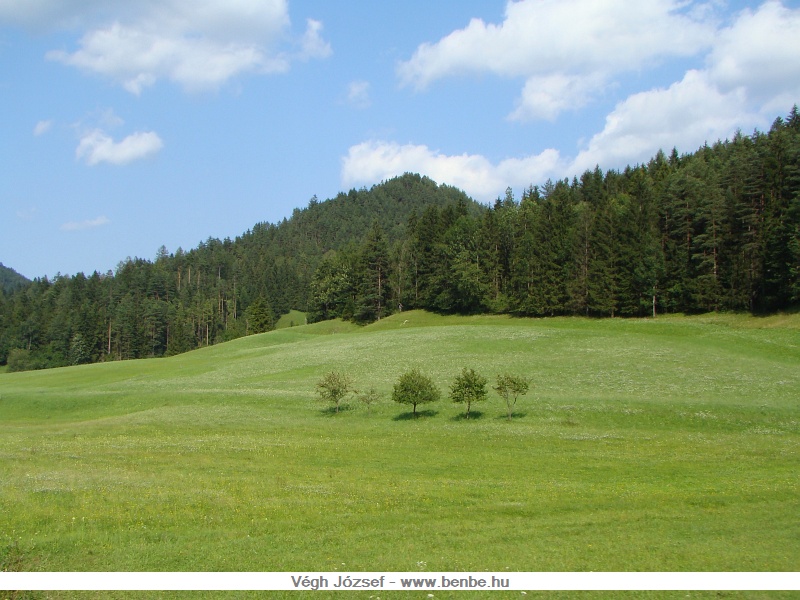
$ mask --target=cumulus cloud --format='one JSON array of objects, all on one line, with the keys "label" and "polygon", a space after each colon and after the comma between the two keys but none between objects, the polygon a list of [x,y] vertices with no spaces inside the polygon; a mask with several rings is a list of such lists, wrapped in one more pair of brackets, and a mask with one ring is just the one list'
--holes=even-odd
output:
[{"label": "cumulus cloud", "polygon": [[126,137],[117,143],[106,133],[100,129],[95,129],[83,135],[76,150],[76,159],[84,161],[89,167],[105,162],[116,165],[122,165],[148,157],[160,151],[163,146],[161,138],[154,132],[137,132]]},{"label": "cumulus cloud", "polygon": [[569,160],[553,148],[521,158],[509,158],[496,163],[478,154],[446,155],[421,145],[376,141],[368,141],[351,147],[342,164],[342,182],[347,186],[373,183],[407,172],[419,172],[437,181],[457,186],[478,200],[490,201],[502,194],[506,187],[521,188],[553,178],[572,177],[598,165],[604,169],[618,168],[646,161],[662,149],[678,147],[681,152],[693,151],[707,141],[711,142],[728,137],[743,123],[752,123],[764,127],[770,125],[764,116],[748,108],[745,91],[741,87],[724,92],[717,88],[707,71],[689,70],[682,80],[669,86],[634,94],[619,103],[606,119],[604,128],[596,134]]},{"label": "cumulus cloud", "polygon": [[301,60],[307,60],[317,58],[326,58],[332,54],[332,49],[329,43],[324,40],[321,35],[323,24],[319,21],[312,19],[308,19],[306,31],[301,40],[301,51],[298,56]]},{"label": "cumulus cloud", "polygon": [[150,31],[115,23],[108,27],[87,33],[80,41],[81,49],[71,53],[60,51],[52,51],[47,54],[48,58],[88,71],[98,73],[119,81],[126,90],[137,95],[160,79],[168,79],[180,84],[189,90],[212,89],[239,73],[256,70],[263,72],[281,72],[288,69],[288,61],[279,57],[267,57],[256,45],[220,42],[208,39],[199,39]]},{"label": "cumulus cloud", "polygon": [[422,90],[437,80],[456,75],[487,72],[506,77],[522,77],[526,83],[515,110],[510,116],[515,119],[553,118],[569,106],[581,106],[618,73],[635,71],[668,58],[692,56],[709,47],[714,27],[695,13],[682,11],[685,3],[674,0],[644,0],[634,3],[623,0],[600,2],[593,0],[521,0],[507,4],[502,24],[489,24],[474,18],[466,28],[455,31],[437,42],[421,44],[412,57],[398,66],[398,75],[402,84]]},{"label": "cumulus cloud", "polygon": [[537,155],[506,159],[494,164],[484,156],[467,154],[455,155],[446,155],[422,145],[406,144],[371,140],[352,146],[342,162],[342,181],[345,187],[377,182],[408,172],[416,172],[427,176],[436,181],[458,187],[478,200],[490,201],[501,195],[508,186],[526,187],[531,182],[547,178],[560,169],[560,157],[556,150],[549,149]]},{"label": "cumulus cloud", "polygon": [[619,103],[607,117],[603,130],[594,135],[573,161],[570,170],[576,173],[599,164],[604,168],[619,168],[631,163],[645,161],[659,150],[676,147],[682,152],[695,150],[704,143],[728,138],[738,128],[766,128],[777,114],[785,113],[800,97],[800,63],[795,59],[800,53],[800,9],[788,9],[778,2],[769,1],[756,10],[746,9],[735,15],[730,24],[719,29],[713,39],[713,45],[702,68],[688,70],[682,79],[664,88],[657,88],[633,94]]},{"label": "cumulus cloud", "polygon": [[530,77],[526,82],[521,95],[517,102],[517,107],[509,116],[510,120],[527,121],[536,119],[553,120],[564,110],[569,109],[575,110],[588,104],[594,91],[602,86],[604,78],[600,74],[580,76],[572,76],[560,73],[556,73],[547,75]]},{"label": "cumulus cloud", "polygon": [[[71,24],[85,31],[74,50],[52,50],[46,54],[49,59],[115,80],[131,93],[138,94],[159,80],[170,80],[191,91],[217,88],[234,77],[245,73],[266,74],[286,72],[293,61],[328,57],[331,53],[330,45],[321,37],[322,23],[309,18],[305,33],[296,40],[297,52],[280,50],[280,46],[291,39],[287,0],[205,0],[188,3],[181,0],[142,0],[128,3],[114,0],[105,3],[89,0],[83,4],[70,0],[62,7],[52,0],[35,0],[41,11],[40,19]],[[0,4],[0,18],[22,22],[33,18],[35,11],[3,9]]]},{"label": "cumulus cloud", "polygon": [[790,9],[775,1],[765,3],[754,12],[750,9],[743,10],[730,27],[722,29],[707,60],[710,79],[724,92],[736,89],[744,89],[750,101],[760,103],[769,111],[784,111],[799,99],[800,94],[800,9]]},{"label": "cumulus cloud", "polygon": [[37,122],[33,130],[33,135],[38,137],[48,132],[51,128],[53,124],[52,120],[42,120]]},{"label": "cumulus cloud", "polygon": [[370,82],[358,80],[350,83],[347,90],[347,102],[352,106],[356,108],[363,109],[367,108],[371,106],[370,89]]},{"label": "cumulus cloud", "polygon": [[659,149],[668,150],[677,146],[682,152],[695,150],[707,141],[711,143],[729,136],[741,123],[756,123],[764,125],[762,117],[748,110],[744,92],[740,89],[723,92],[714,86],[705,71],[690,70],[682,80],[664,89],[656,89],[634,94],[618,104],[607,117],[603,130],[592,137],[586,148],[580,151],[568,169],[572,173],[578,173],[599,165],[603,168],[620,168],[626,165],[644,161],[656,154]]},{"label": "cumulus cloud", "polygon": [[[525,79],[522,90],[509,119],[518,121],[553,120],[565,112],[590,105],[598,94],[614,88],[619,78],[677,58],[690,58],[694,64],[681,78],[662,87],[645,89],[620,100],[606,118],[603,128],[577,147],[573,158],[560,157],[555,150],[546,150],[519,160],[519,167],[527,172],[505,175],[504,184],[513,185],[541,182],[546,177],[570,177],[599,165],[606,170],[646,161],[660,149],[687,152],[732,135],[736,129],[767,128],[775,115],[786,112],[800,97],[800,10],[773,0],[722,18],[713,3],[672,2],[592,2],[588,0],[523,0],[508,3],[502,24],[489,24],[477,19],[435,43],[421,44],[411,58],[397,67],[401,84],[423,90],[442,78],[472,73],[486,73]],[[493,165],[481,156],[443,157],[424,147],[373,143],[354,146],[345,160],[345,173],[357,165],[374,177],[405,170],[437,171],[440,181],[464,180],[463,188],[485,199],[481,190],[500,186],[496,179],[513,160]],[[469,178],[444,165],[465,167]]]},{"label": "cumulus cloud", "polygon": [[[597,165],[606,170],[646,161],[661,149],[668,150],[676,146],[681,152],[693,151],[705,143],[727,138],[744,124],[766,128],[774,116],[764,105],[749,101],[755,92],[746,81],[736,86],[721,86],[713,69],[694,69],[686,72],[682,79],[664,88],[656,88],[633,94],[618,103],[606,119],[603,129],[589,139],[571,160],[561,156],[557,150],[549,149],[526,157],[507,159],[495,164],[479,154],[450,156],[429,150],[428,146],[370,141],[351,147],[343,161],[342,180],[347,185],[375,182],[408,171],[426,174],[435,180],[460,187],[477,199],[487,201],[499,196],[507,186],[522,187],[551,178],[571,177]],[[796,67],[788,63],[782,74],[787,75]]]},{"label": "cumulus cloud", "polygon": [[100,216],[96,218],[88,220],[67,222],[61,225],[60,229],[63,231],[79,231],[101,227],[111,223],[110,219],[105,216]]},{"label": "cumulus cloud", "polygon": [[[13,24],[34,29],[47,29],[73,25],[80,21],[80,14],[92,9],[96,9],[102,4],[102,0],[86,0],[81,2],[74,0],[27,0],[23,2],[15,0],[0,0],[0,22]],[[115,0],[109,0],[110,4]]]}]

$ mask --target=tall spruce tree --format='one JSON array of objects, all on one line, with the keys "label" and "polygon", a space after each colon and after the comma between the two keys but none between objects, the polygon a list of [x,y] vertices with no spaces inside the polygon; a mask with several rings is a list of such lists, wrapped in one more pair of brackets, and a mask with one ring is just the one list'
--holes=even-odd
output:
[{"label": "tall spruce tree", "polygon": [[370,230],[361,246],[357,262],[358,268],[358,276],[357,293],[355,303],[355,319],[360,322],[373,322],[392,312],[389,302],[391,295],[391,278],[389,250],[385,234],[378,221],[374,221]]},{"label": "tall spruce tree", "polygon": [[274,328],[275,319],[270,304],[264,296],[260,296],[246,309],[247,321],[247,332],[250,334],[257,334],[269,331]]}]

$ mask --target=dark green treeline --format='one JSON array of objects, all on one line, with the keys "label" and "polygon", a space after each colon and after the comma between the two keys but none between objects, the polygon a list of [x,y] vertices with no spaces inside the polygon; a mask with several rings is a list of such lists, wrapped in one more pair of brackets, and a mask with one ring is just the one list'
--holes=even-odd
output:
[{"label": "dark green treeline", "polygon": [[456,189],[410,174],[320,203],[315,199],[280,224],[259,224],[234,241],[210,239],[189,252],[160,250],[155,260],[127,259],[113,274],[40,279],[0,295],[0,361],[16,369],[173,354],[271,328],[276,316],[295,308],[308,311],[310,321],[338,317],[367,323],[402,309],[422,308],[439,312],[477,313],[490,312],[526,315],[648,316],[654,313],[732,310],[760,313],[786,309],[800,301],[800,115],[795,107],[786,119],[778,118],[768,133],[741,134],[684,156],[660,153],[644,165],[604,173],[598,168],[576,178],[528,188],[517,201],[510,190],[491,207],[480,206]]},{"label": "dark green treeline", "polygon": [[784,310],[800,300],[800,120],[796,106],[786,119],[777,119],[768,134],[736,135],[732,141],[721,142],[685,156],[657,154],[648,164],[605,173],[598,168],[577,178],[529,188],[517,202],[510,191],[478,216],[468,211],[466,205],[430,206],[409,220],[407,236],[390,246],[377,225],[371,228],[363,242],[326,255],[311,282],[310,319],[342,318],[368,322],[403,307],[462,313],[496,312],[528,316],[581,315],[601,317],[650,315],[665,312],[748,311],[756,313]]},{"label": "dark green treeline", "polygon": [[295,209],[291,217],[277,224],[261,223],[234,240],[208,239],[193,250],[169,253],[162,246],[154,260],[128,258],[112,273],[41,278],[14,287],[0,288],[0,364],[9,364],[9,370],[33,369],[92,362],[171,355],[273,328],[276,318],[293,308],[306,309],[313,277],[325,254],[358,243],[376,222],[391,242],[406,237],[409,216],[430,206],[465,205],[476,215],[484,210],[461,191],[416,175],[406,175],[367,189],[351,190],[323,203],[312,197],[305,209]]}]

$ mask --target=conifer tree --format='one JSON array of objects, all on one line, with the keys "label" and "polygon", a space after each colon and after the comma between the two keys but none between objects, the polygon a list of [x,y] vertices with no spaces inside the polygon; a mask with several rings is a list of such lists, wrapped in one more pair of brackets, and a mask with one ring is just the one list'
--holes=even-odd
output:
[{"label": "conifer tree", "polygon": [[248,308],[246,312],[247,316],[247,330],[249,334],[257,334],[269,331],[274,328],[274,316],[271,308],[268,302],[264,296],[259,296]]},{"label": "conifer tree", "polygon": [[372,227],[361,246],[358,258],[358,288],[356,298],[355,315],[356,321],[367,322],[379,320],[386,314],[391,311],[388,300],[391,296],[390,283],[390,261],[387,241],[384,233],[379,223],[374,221]]}]

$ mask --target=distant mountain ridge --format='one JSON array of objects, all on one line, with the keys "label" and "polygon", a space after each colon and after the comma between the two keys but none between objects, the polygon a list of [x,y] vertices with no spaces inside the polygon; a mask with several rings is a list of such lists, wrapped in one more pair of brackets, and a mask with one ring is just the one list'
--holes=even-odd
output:
[{"label": "distant mountain ridge", "polygon": [[0,261],[0,288],[5,292],[11,292],[29,283],[28,279],[11,268],[4,266]]}]

